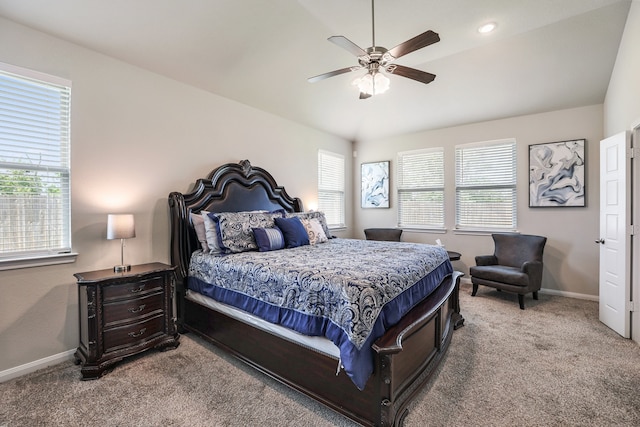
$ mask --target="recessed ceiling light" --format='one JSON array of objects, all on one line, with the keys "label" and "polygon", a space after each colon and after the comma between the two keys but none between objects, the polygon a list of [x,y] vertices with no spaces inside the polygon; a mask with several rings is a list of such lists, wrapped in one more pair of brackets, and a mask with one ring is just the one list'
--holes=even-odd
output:
[{"label": "recessed ceiling light", "polygon": [[492,22],[484,24],[478,28],[478,32],[485,34],[488,33],[492,32],[497,26],[498,25],[494,22]]}]

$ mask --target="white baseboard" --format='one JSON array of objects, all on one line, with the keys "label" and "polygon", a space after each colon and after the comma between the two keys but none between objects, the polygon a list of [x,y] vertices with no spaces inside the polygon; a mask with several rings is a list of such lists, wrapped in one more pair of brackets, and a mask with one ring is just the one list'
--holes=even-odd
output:
[{"label": "white baseboard", "polygon": [[599,301],[599,296],[595,295],[584,294],[571,292],[562,291],[551,289],[547,289],[543,288],[538,292],[545,294],[555,295],[560,296],[571,298],[586,300],[595,301]]},{"label": "white baseboard", "polygon": [[[586,300],[595,301],[599,301],[599,296],[595,295],[591,295],[571,292],[562,291],[551,289],[542,288],[539,292],[540,293],[565,297]],[[461,284],[470,286],[472,285],[470,277],[461,277]]]},{"label": "white baseboard", "polygon": [[5,382],[10,380],[47,367],[72,359],[76,349],[72,349],[67,351],[50,356],[25,364],[2,371],[0,371],[0,383]]}]

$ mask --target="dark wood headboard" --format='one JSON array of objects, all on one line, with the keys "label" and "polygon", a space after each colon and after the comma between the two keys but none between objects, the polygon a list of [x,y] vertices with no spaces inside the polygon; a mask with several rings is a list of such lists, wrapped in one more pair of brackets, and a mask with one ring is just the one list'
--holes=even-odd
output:
[{"label": "dark wood headboard", "polygon": [[172,192],[169,196],[171,247],[171,263],[176,267],[176,271],[179,291],[185,288],[191,254],[200,247],[195,231],[190,223],[190,212],[198,213],[203,210],[211,212],[233,212],[257,210],[271,210],[283,209],[289,212],[303,212],[303,202],[298,198],[290,197],[284,188],[278,185],[270,173],[261,168],[252,166],[248,160],[243,160],[238,163],[227,163],[213,170],[206,178],[198,179],[191,193]]}]

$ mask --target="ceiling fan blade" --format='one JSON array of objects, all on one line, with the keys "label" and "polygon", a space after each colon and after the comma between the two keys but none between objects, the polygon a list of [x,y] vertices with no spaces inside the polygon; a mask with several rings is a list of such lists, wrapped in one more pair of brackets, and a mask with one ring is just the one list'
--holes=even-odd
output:
[{"label": "ceiling fan blade", "polygon": [[328,38],[328,41],[332,42],[338,46],[343,48],[356,56],[368,56],[367,52],[351,41],[347,38],[343,36],[333,36]]},{"label": "ceiling fan blade", "polygon": [[336,70],[319,75],[308,78],[308,82],[312,82],[311,83],[315,82],[331,77],[357,70],[363,68],[360,66],[351,66],[353,67],[348,67],[337,70]]},{"label": "ceiling fan blade", "polygon": [[360,92],[359,99],[367,99],[371,97],[373,95],[369,94],[368,94],[364,92]]},{"label": "ceiling fan blade", "polygon": [[440,41],[439,35],[433,31],[429,30],[400,44],[389,50],[386,54],[387,54],[394,58],[390,60],[396,59],[407,54],[432,44]]},{"label": "ceiling fan blade", "polygon": [[412,68],[395,64],[393,64],[386,67],[385,71],[389,73],[401,76],[415,80],[422,83],[427,84],[431,82],[435,79],[436,75]]}]

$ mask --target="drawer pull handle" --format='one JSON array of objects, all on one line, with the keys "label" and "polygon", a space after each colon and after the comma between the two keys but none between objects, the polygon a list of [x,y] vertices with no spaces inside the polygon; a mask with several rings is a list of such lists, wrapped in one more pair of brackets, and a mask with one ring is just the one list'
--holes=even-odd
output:
[{"label": "drawer pull handle", "polygon": [[146,305],[144,303],[137,308],[133,308],[133,307],[128,310],[129,311],[132,313],[136,313],[140,312],[144,309]]},{"label": "drawer pull handle", "polygon": [[131,337],[138,337],[142,335],[146,332],[146,328],[142,328],[139,332],[131,332],[127,334]]},{"label": "drawer pull handle", "polygon": [[131,289],[130,292],[133,293],[138,293],[142,291],[143,291],[145,286],[143,285],[137,288]]}]

